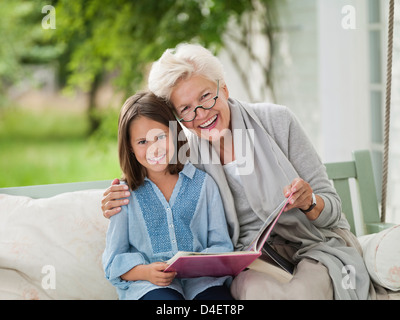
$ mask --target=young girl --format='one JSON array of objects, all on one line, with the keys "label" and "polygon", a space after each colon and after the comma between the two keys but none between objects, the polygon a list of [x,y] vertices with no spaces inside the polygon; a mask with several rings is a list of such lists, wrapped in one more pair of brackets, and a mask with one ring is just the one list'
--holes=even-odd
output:
[{"label": "young girl", "polygon": [[198,299],[232,299],[226,283],[231,277],[204,277],[188,279],[177,279],[174,272],[162,272],[167,266],[166,261],[179,251],[214,252],[223,252],[232,251],[233,247],[228,232],[223,207],[218,188],[213,179],[206,173],[196,168],[190,163],[182,164],[177,157],[180,148],[184,145],[184,141],[178,141],[178,136],[182,129],[178,124],[173,131],[168,125],[176,122],[172,111],[165,103],[150,92],[143,92],[130,97],[123,106],[120,114],[118,135],[119,157],[124,181],[132,191],[129,200],[129,204],[122,207],[121,213],[111,217],[106,239],[106,246],[103,256],[103,265],[106,277],[117,289],[120,299],[167,300]]}]

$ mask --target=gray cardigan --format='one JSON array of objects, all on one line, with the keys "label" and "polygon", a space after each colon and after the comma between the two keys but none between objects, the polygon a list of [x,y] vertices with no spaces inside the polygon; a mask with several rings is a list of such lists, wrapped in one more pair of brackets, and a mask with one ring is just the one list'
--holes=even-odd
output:
[{"label": "gray cardigan", "polygon": [[[327,176],[326,169],[299,122],[290,110],[286,107],[265,103],[251,104],[238,101],[230,98],[229,103],[233,131],[237,129],[254,130],[254,157],[247,156],[254,164],[254,172],[249,175],[242,175],[241,180],[248,200],[253,210],[263,221],[283,199],[283,187],[287,185],[296,177],[300,177],[310,184],[315,194],[319,195],[325,202],[324,208],[317,220],[311,221],[298,209],[293,209],[281,216],[274,228],[273,242],[282,242],[298,249],[292,258],[295,262],[306,257],[322,262],[328,269],[334,284],[336,298],[345,299],[366,298],[368,294],[369,277],[362,259],[355,248],[348,247],[345,240],[334,230],[340,228],[349,232],[349,225],[341,210],[341,201]],[[236,250],[244,249],[246,242],[239,238],[240,230],[233,198],[222,165],[214,160],[219,157],[207,141],[191,134],[189,140],[192,163],[212,176],[218,185],[222,198],[231,238]],[[357,271],[358,287],[354,290],[341,289],[342,269],[344,265],[353,265]],[[235,156],[237,160],[240,155],[235,152]]]},{"label": "gray cardigan", "polygon": [[[309,183],[315,194],[317,194],[324,200],[325,204],[324,208],[320,215],[312,224],[318,228],[349,228],[346,219],[341,216],[341,203],[340,199],[328,178],[325,167],[321,161],[319,156],[304,131],[301,125],[292,112],[286,107],[268,103],[258,103],[256,104],[246,104],[246,110],[254,113],[253,115],[258,118],[260,124],[275,142],[296,171],[297,175]],[[213,164],[203,163],[205,158],[203,154],[206,149],[204,146],[207,142],[193,135],[189,135],[189,139],[191,151],[191,160],[196,166],[210,174],[216,181],[219,186],[224,203],[232,239],[238,250],[242,248],[238,243],[238,224],[234,217],[229,213],[234,210],[228,183],[227,182],[221,164],[215,162],[216,155],[213,149],[209,148],[209,152],[214,155]],[[237,103],[243,104],[245,103],[230,98],[229,103],[233,117]],[[263,148],[262,142],[255,146],[258,148]],[[278,191],[283,194],[283,188]],[[264,221],[266,217],[261,217]]]},{"label": "gray cardigan", "polygon": [[343,220],[341,214],[341,201],[339,197],[328,178],[325,167],[315,149],[307,136],[300,123],[292,112],[286,107],[272,104],[258,103],[249,106],[259,118],[262,125],[276,143],[302,179],[309,183],[315,194],[318,194],[324,201],[325,205],[323,210],[318,218],[312,222],[316,227],[323,228],[347,227],[347,221]]}]

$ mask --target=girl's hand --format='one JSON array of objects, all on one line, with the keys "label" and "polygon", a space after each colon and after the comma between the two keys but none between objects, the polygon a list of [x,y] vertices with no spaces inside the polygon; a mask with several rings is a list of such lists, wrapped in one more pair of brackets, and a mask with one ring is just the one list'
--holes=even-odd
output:
[{"label": "girl's hand", "polygon": [[166,286],[170,284],[176,276],[176,272],[163,272],[168,266],[168,264],[161,262],[156,262],[151,264],[141,265],[137,265],[121,276],[122,279],[128,281],[137,281],[141,280],[148,281],[156,285],[161,286]]},{"label": "girl's hand", "polygon": [[176,273],[174,272],[163,272],[168,266],[169,265],[163,262],[156,262],[145,266],[147,269],[147,280],[156,285],[161,286],[168,286],[172,282],[176,275]]},{"label": "girl's hand", "polygon": [[129,199],[121,199],[130,196],[129,189],[127,185],[120,185],[119,179],[114,179],[110,187],[106,189],[103,195],[103,198],[101,202],[101,206],[103,213],[103,217],[109,218],[114,215],[121,211],[121,206],[129,203]]}]

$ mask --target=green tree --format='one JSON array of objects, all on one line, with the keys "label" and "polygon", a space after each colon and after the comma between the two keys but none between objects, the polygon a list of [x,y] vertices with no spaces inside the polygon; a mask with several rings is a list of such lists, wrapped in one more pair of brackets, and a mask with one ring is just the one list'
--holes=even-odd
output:
[{"label": "green tree", "polygon": [[[8,41],[16,51],[24,47],[25,54],[18,54],[11,58],[13,65],[26,61],[26,52],[36,52],[36,61],[43,63],[56,63],[61,86],[73,90],[77,88],[89,93],[89,105],[88,109],[92,132],[96,130],[100,124],[96,114],[96,94],[105,76],[113,75],[115,89],[128,96],[143,86],[150,63],[159,58],[165,49],[173,47],[182,42],[196,42],[204,45],[216,53],[223,47],[228,48],[232,60],[242,75],[245,88],[249,88],[249,78],[236,59],[234,49],[227,47],[225,42],[228,39],[248,51],[249,58],[259,64],[267,74],[271,71],[270,64],[272,22],[274,17],[273,4],[276,0],[135,0],[89,0],[73,1],[69,0],[47,1],[34,0],[30,1],[17,0],[10,2],[6,1],[0,2],[8,11],[16,13],[26,10],[13,22],[1,22],[13,34]],[[256,56],[253,51],[254,41],[252,37],[252,22],[255,18],[261,25],[261,32],[270,44],[268,53],[263,57]],[[54,5],[56,12],[56,29],[41,30],[42,8],[45,4]],[[0,78],[7,79],[13,75],[12,67],[2,76],[0,63]],[[4,56],[11,57],[12,53],[8,52],[2,55],[0,50],[0,58]],[[266,79],[266,85],[271,85],[269,75]],[[17,41],[14,35],[18,33]]]},{"label": "green tree", "polygon": [[30,75],[30,65],[34,65],[51,63],[55,62],[63,49],[47,38],[41,24],[42,15],[41,8],[38,1],[28,1],[17,0],[13,1],[0,1],[0,39],[1,43],[0,48],[0,107],[7,97],[6,92],[9,86],[17,83]]},{"label": "green tree", "polygon": [[[57,28],[53,39],[66,47],[67,86],[76,86],[89,92],[90,100],[89,113],[96,109],[94,98],[103,77],[110,73],[116,73],[114,80],[115,87],[128,96],[142,86],[149,63],[157,59],[166,48],[174,47],[181,42],[197,42],[206,46],[216,53],[224,44],[224,37],[230,22],[241,29],[241,34],[229,38],[248,50],[251,58],[258,59],[266,73],[270,72],[268,58],[261,59],[252,54],[251,33],[249,27],[249,17],[256,17],[265,24],[261,29],[270,43],[271,35],[272,8],[273,0],[256,1],[244,0],[151,0],[139,1],[117,0],[94,0],[78,1],[60,0],[55,4],[57,15]],[[92,116],[92,130],[96,129],[99,123]],[[233,52],[230,57],[235,58]]]}]

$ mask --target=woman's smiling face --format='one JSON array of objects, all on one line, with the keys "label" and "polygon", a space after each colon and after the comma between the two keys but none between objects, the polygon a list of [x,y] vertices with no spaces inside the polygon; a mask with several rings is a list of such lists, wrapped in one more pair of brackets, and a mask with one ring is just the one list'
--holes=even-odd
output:
[{"label": "woman's smiling face", "polygon": [[[195,119],[189,122],[182,122],[183,125],[202,138],[210,140],[219,140],[225,130],[230,128],[230,111],[228,103],[229,93],[225,84],[224,86],[219,88],[218,98],[214,106],[210,109],[206,110],[201,108],[197,108]],[[202,104],[206,101],[215,97],[217,93],[217,81],[213,82],[201,76],[193,76],[189,78],[179,81],[172,91],[170,99],[179,118],[184,109],[188,107],[195,107]]]}]

